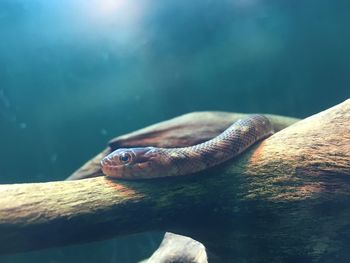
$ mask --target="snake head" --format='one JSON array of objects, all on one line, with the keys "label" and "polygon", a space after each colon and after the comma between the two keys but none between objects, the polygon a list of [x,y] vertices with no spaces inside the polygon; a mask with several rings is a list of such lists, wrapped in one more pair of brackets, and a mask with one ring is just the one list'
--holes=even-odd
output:
[{"label": "snake head", "polygon": [[156,177],[152,175],[154,171],[154,160],[158,159],[160,153],[157,150],[157,148],[151,147],[144,147],[140,148],[122,148],[114,151],[102,159],[101,163],[101,167],[104,174],[111,177],[121,179],[144,179]]}]

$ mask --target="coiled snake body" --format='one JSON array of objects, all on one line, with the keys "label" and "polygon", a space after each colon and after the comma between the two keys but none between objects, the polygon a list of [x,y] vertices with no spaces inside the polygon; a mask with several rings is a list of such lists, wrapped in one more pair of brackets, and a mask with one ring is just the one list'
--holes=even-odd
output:
[{"label": "coiled snake body", "polygon": [[254,143],[273,134],[273,128],[268,118],[262,115],[253,115],[239,120],[234,123],[221,134],[208,141],[192,146],[180,148],[165,148],[149,147],[135,148],[119,149],[106,156],[101,162],[102,171],[105,175],[116,178],[125,179],[144,179],[191,174],[212,167],[228,160],[238,155],[244,151]]}]

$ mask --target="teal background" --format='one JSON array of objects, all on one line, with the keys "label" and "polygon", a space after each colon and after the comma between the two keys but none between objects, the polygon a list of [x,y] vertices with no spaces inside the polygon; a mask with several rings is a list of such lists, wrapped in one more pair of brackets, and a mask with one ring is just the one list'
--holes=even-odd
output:
[{"label": "teal background", "polygon": [[[64,179],[83,163],[104,148],[109,138],[188,112],[202,110],[218,110],[240,112],[263,112],[304,118],[343,101],[350,96],[350,2],[343,0],[307,0],[301,1],[279,0],[111,0],[49,0],[0,0],[0,183],[40,182]],[[90,244],[1,257],[0,262],[134,262],[150,254],[158,246],[160,235],[155,233],[121,238]]]}]

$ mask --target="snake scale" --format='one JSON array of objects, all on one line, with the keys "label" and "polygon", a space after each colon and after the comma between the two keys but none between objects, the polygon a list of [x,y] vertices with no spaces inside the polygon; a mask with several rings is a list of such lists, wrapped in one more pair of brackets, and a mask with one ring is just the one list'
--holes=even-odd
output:
[{"label": "snake scale", "polygon": [[224,162],[240,154],[256,142],[273,134],[273,127],[268,118],[262,115],[251,115],[246,118],[238,120],[223,132],[212,139],[196,145],[179,148],[161,148],[153,147],[125,148],[119,149],[111,153],[101,160],[101,166],[103,173],[108,176],[121,179],[144,179],[191,174],[214,166]]}]

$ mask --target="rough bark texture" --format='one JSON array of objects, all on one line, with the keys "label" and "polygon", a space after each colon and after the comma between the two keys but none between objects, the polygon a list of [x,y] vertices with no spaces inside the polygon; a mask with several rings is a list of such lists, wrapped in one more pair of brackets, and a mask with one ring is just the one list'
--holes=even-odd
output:
[{"label": "rough bark texture", "polygon": [[[223,165],[195,175],[137,182],[114,181],[104,177],[100,177],[84,180],[30,184],[0,185],[0,253],[23,251],[96,240],[124,234],[153,230],[171,231],[189,236],[203,243],[207,249],[218,256],[211,261],[238,262],[346,262],[350,256],[350,219],[350,100],[332,108],[301,121],[277,133],[249,150],[241,156]],[[164,139],[168,135],[157,135]]]}]

